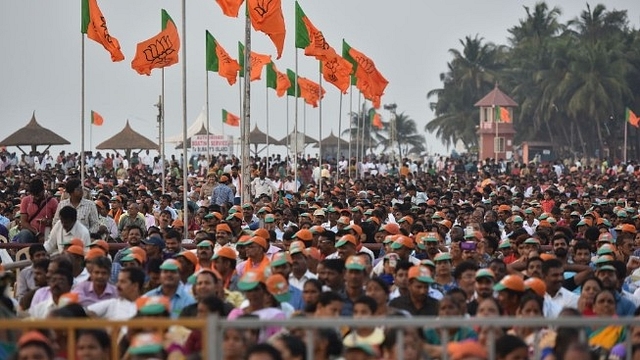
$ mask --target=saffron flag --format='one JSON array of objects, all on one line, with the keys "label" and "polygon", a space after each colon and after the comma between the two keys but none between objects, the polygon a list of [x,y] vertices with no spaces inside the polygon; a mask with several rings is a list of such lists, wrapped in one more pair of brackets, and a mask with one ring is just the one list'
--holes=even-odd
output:
[{"label": "saffron flag", "polygon": [[163,68],[178,63],[179,59],[178,56],[180,48],[180,40],[178,32],[174,22],[168,15],[166,11],[162,10],[163,28],[161,32],[155,36],[149,39],[137,44],[136,50],[136,54],[131,64],[132,68],[137,71],[140,75],[150,75],[153,68]]},{"label": "saffron flag", "polygon": [[272,62],[269,64],[267,64],[267,78],[266,83],[269,88],[275,89],[278,97],[282,97],[287,91],[291,86],[291,82],[288,76],[284,73],[278,71],[274,63]]},{"label": "saffron flag", "polygon": [[625,120],[630,124],[636,128],[640,128],[640,117],[637,116],[631,109],[627,108],[626,109]]},{"label": "saffron flag", "polygon": [[[257,53],[251,50],[249,60],[251,65],[250,72],[250,81],[260,80],[262,72],[263,67],[271,62],[271,56]],[[238,42],[239,57],[240,73],[240,77],[244,77],[244,61],[245,57],[244,52],[244,45],[240,42]]]},{"label": "saffron flag", "polygon": [[300,92],[300,96],[304,99],[306,103],[313,106],[314,108],[318,106],[318,101],[324,97],[325,91],[320,85],[308,79],[298,76],[298,84]]},{"label": "saffron flag", "polygon": [[286,33],[285,24],[281,6],[281,0],[248,0],[248,11],[252,26],[256,31],[260,31],[268,35],[274,44],[277,50],[277,59],[281,58]]},{"label": "saffron flag", "polygon": [[239,116],[237,116],[229,112],[224,109],[222,109],[222,122],[230,126],[237,127],[240,125],[240,120]]},{"label": "saffron flag", "polygon": [[374,62],[367,56],[353,48],[343,40],[343,57],[352,64],[355,70],[356,85],[366,98],[370,100],[379,107],[380,100],[379,99],[383,94],[388,82],[384,77],[377,69]]},{"label": "saffron flag", "polygon": [[236,18],[238,17],[239,9],[243,2],[243,0],[216,0],[216,1],[222,10],[223,14],[229,17],[233,17]]},{"label": "saffron flag", "polygon": [[96,125],[94,126],[99,126],[103,125],[104,120],[102,116],[96,112],[95,111],[91,111],[91,124]]},{"label": "saffron flag", "polygon": [[379,130],[383,129],[384,126],[381,120],[380,114],[376,112],[375,108],[371,108],[369,111],[369,119],[371,122],[371,126]]},{"label": "saffron flag", "polygon": [[322,61],[322,73],[325,80],[335,86],[344,93],[346,93],[351,83],[351,74],[353,70],[352,64],[337,54],[332,58]]},{"label": "saffron flag", "polygon": [[297,0],[295,3],[295,13],[296,17],[295,30],[296,34],[295,43],[296,48],[305,49],[305,55],[315,57],[319,60],[325,60],[334,56],[335,56],[335,50],[329,45],[324,36],[323,33],[316,28],[302,10]]},{"label": "saffron flag", "polygon": [[111,58],[113,62],[121,61],[125,58],[121,50],[118,40],[110,35],[107,26],[106,21],[97,3],[97,0],[82,0],[82,4],[81,8],[82,16],[81,32],[88,35],[87,37],[99,43],[111,54]]},{"label": "saffron flag", "polygon": [[235,84],[237,79],[237,75],[240,70],[240,67],[237,61],[233,59],[229,55],[208,31],[206,31],[206,68],[208,71],[217,72],[222,77],[227,79],[229,85]]},{"label": "saffron flag", "polygon": [[497,122],[501,121],[507,123],[511,123],[512,119],[510,113],[508,109],[500,106],[496,106],[495,109],[495,121]]},{"label": "saffron flag", "polygon": [[300,85],[296,86],[296,76],[295,72],[289,69],[287,69],[287,76],[289,80],[291,85],[287,90],[287,95],[290,96],[300,97],[301,96]]}]

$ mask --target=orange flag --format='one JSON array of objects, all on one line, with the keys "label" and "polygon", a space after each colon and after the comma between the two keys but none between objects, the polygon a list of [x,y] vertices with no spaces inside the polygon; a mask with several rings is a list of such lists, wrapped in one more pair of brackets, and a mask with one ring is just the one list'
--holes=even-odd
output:
[{"label": "orange flag", "polygon": [[362,92],[366,99],[371,100],[376,108],[378,108],[380,104],[380,98],[383,94],[388,82],[384,77],[377,69],[374,62],[368,57],[359,51],[351,47],[343,40],[343,56],[355,66],[356,87]]},{"label": "orange flag", "polygon": [[96,126],[102,126],[104,121],[103,117],[98,113],[94,111],[91,111],[91,124],[92,124]]},{"label": "orange flag", "polygon": [[137,44],[136,54],[131,64],[132,68],[142,75],[150,75],[153,68],[163,68],[178,63],[178,57],[180,46],[180,41],[177,29],[175,25],[172,21],[168,21],[165,29],[155,36],[149,39]]},{"label": "orange flag", "polygon": [[216,0],[216,1],[221,8],[224,15],[231,17],[237,18],[238,17],[239,9],[243,2],[243,0]]},{"label": "orange flag", "polygon": [[222,109],[222,117],[223,123],[224,123],[230,126],[237,127],[240,125],[240,120],[239,116],[238,116],[226,111],[226,110]]},{"label": "orange flag", "polygon": [[335,53],[334,57],[322,62],[322,73],[325,80],[335,86],[345,94],[350,85],[352,71],[353,67],[351,63]]},{"label": "orange flag", "polygon": [[277,59],[281,58],[286,32],[284,19],[281,7],[281,0],[247,0],[249,15],[253,27],[256,31],[260,31],[268,35],[274,44],[277,50]]},{"label": "orange flag", "polygon": [[251,67],[250,80],[252,81],[261,79],[262,70],[265,65],[271,63],[271,56],[269,55],[262,54],[251,51],[250,56]]},{"label": "orange flag", "polygon": [[82,25],[81,32],[87,34],[88,38],[92,39],[100,44],[111,54],[111,58],[113,62],[121,61],[125,58],[121,50],[118,40],[110,35],[107,26],[106,21],[98,5],[96,0],[82,0]]},{"label": "orange flag", "polygon": [[298,83],[300,91],[300,96],[304,99],[306,103],[313,106],[314,108],[318,106],[318,101],[325,96],[325,90],[320,87],[320,85],[314,82],[303,77],[298,77]]},{"label": "orange flag", "polygon": [[219,75],[227,79],[229,85],[235,84],[237,80],[237,75],[240,68],[239,64],[235,59],[231,58],[224,48],[216,41],[216,45],[215,49],[216,55],[219,60],[219,65],[218,71]]}]

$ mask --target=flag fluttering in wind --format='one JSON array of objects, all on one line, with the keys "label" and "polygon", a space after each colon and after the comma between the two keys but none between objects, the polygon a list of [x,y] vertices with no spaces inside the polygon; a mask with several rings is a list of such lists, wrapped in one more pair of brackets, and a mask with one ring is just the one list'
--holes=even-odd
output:
[{"label": "flag fluttering in wind", "polygon": [[287,69],[287,76],[289,80],[291,85],[290,86],[287,90],[287,95],[290,96],[300,97],[301,96],[301,92],[299,84],[297,87],[295,86],[296,82],[296,76],[295,72],[289,69]]},{"label": "flag fluttering in wind", "polygon": [[[271,62],[271,56],[269,55],[262,54],[251,51],[250,54],[249,60],[251,64],[250,75],[250,81],[260,80],[262,72],[263,67]],[[239,59],[240,71],[240,77],[244,77],[244,45],[240,42],[238,42]]]},{"label": "flag fluttering in wind", "polygon": [[272,62],[267,65],[267,78],[266,82],[268,87],[276,90],[276,93],[278,97],[284,96],[288,89],[291,87],[292,83],[289,78],[285,73],[279,72],[274,63]]},{"label": "flag fluttering in wind", "polygon": [[104,121],[103,117],[98,113],[94,111],[91,111],[91,124],[92,124],[96,126],[102,126]]},{"label": "flag fluttering in wind", "polygon": [[97,3],[97,0],[82,0],[81,12],[82,16],[81,31],[83,34],[87,34],[87,37],[101,44],[111,55],[111,61],[116,62],[121,61],[125,58],[121,50],[118,40],[110,35],[107,26],[106,21]]},{"label": "flag fluttering in wind", "polygon": [[508,109],[500,106],[496,106],[495,109],[495,118],[496,122],[501,121],[507,123],[511,123],[512,119],[510,113]]},{"label": "flag fluttering in wind", "polygon": [[323,98],[325,94],[325,90],[320,87],[320,85],[310,80],[303,77],[298,76],[298,85],[300,92],[300,96],[304,99],[306,103],[314,107],[314,108],[318,106],[318,101]]},{"label": "flag fluttering in wind", "polygon": [[382,122],[380,114],[379,115],[373,107],[369,111],[369,118],[371,122],[371,126],[379,130],[383,129],[384,126]]},{"label": "flag fluttering in wind", "polygon": [[284,19],[281,6],[281,0],[248,0],[248,11],[252,26],[256,31],[260,31],[268,35],[274,44],[277,50],[277,60],[281,57],[283,49],[286,32]]},{"label": "flag fluttering in wind", "polygon": [[231,58],[229,54],[226,51],[208,31],[206,31],[206,68],[208,71],[217,72],[222,77],[227,79],[229,85],[235,84],[237,80],[237,75],[240,70],[240,66],[236,60]]},{"label": "flag fluttering in wind", "polygon": [[176,64],[179,60],[180,40],[178,32],[174,22],[164,9],[162,11],[162,31],[154,37],[137,44],[136,50],[136,54],[131,64],[132,68],[137,71],[140,75],[150,75],[153,68],[164,68]]},{"label": "flag fluttering in wind", "polygon": [[243,2],[243,0],[216,0],[216,1],[222,10],[223,14],[229,17],[232,17],[237,18],[238,16],[239,10]]},{"label": "flag fluttering in wind", "polygon": [[640,117],[637,116],[631,109],[627,108],[626,107],[625,119],[628,123],[637,128],[640,128]]},{"label": "flag fluttering in wind", "polygon": [[353,65],[355,70],[356,85],[365,97],[367,99],[372,101],[374,108],[380,108],[380,98],[383,94],[388,82],[384,77],[377,69],[374,62],[368,57],[352,47],[343,40],[343,57]]},{"label": "flag fluttering in wind", "polygon": [[314,57],[323,63],[321,71],[324,79],[335,86],[345,94],[350,84],[350,76],[353,70],[353,65],[340,56],[329,44],[326,40],[322,32],[316,28],[304,12],[296,0],[295,4],[296,24],[295,29],[296,35],[295,42],[296,48],[304,49],[305,55]]},{"label": "flag fluttering in wind", "polygon": [[240,117],[233,114],[229,112],[224,109],[222,109],[222,122],[230,126],[237,127],[240,125]]}]

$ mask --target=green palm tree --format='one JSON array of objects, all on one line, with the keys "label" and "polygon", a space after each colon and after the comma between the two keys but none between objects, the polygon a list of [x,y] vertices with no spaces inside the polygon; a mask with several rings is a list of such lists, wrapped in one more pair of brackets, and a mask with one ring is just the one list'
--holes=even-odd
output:
[{"label": "green palm tree", "polygon": [[392,124],[393,118],[388,122],[384,123],[384,129],[387,133],[386,139],[383,140],[381,144],[384,145],[384,150],[387,151],[393,146],[397,146],[397,150],[400,157],[404,157],[410,152],[419,154],[425,150],[425,139],[423,135],[418,134],[416,122],[403,112],[395,115],[396,144],[391,144],[391,138]]},{"label": "green palm tree", "polygon": [[359,112],[352,112],[349,114],[350,118],[350,126],[342,132],[342,136],[347,136],[351,139],[352,147],[355,147],[354,153],[363,155],[375,148],[387,139],[383,136],[384,130],[384,122],[382,130],[372,126],[372,120],[369,115],[370,108],[363,104]]},{"label": "green palm tree", "polygon": [[447,64],[448,72],[440,74],[440,78],[443,83],[443,88],[431,90],[427,93],[427,98],[437,97],[437,101],[430,104],[431,109],[435,112],[436,118],[427,123],[424,131],[435,132],[437,137],[447,146],[455,144],[458,140],[462,141],[467,149],[477,146],[477,136],[475,130],[479,116],[479,111],[473,106],[476,102],[493,88],[497,79],[498,71],[501,67],[501,60],[504,49],[491,43],[486,43],[477,35],[473,38],[468,36],[459,41],[463,47],[462,51],[450,48],[449,53],[453,56],[453,60]]}]

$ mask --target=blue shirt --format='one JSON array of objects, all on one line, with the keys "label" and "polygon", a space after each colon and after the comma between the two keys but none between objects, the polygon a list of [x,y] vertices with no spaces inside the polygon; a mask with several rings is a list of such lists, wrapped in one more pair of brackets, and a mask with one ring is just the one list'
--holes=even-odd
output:
[{"label": "blue shirt", "polygon": [[632,301],[628,299],[623,297],[619,292],[615,292],[616,308],[616,312],[618,316],[633,316],[636,310],[636,306]]},{"label": "blue shirt", "polygon": [[[184,308],[196,302],[192,295],[187,292],[183,284],[180,284],[174,295],[170,298],[171,308],[171,318],[176,319]],[[162,286],[160,286],[146,293],[145,296],[164,296],[162,292]]]},{"label": "blue shirt", "polygon": [[294,286],[289,286],[289,292],[291,296],[289,301],[287,302],[293,306],[295,310],[304,310],[304,302],[302,296],[302,291]]}]

